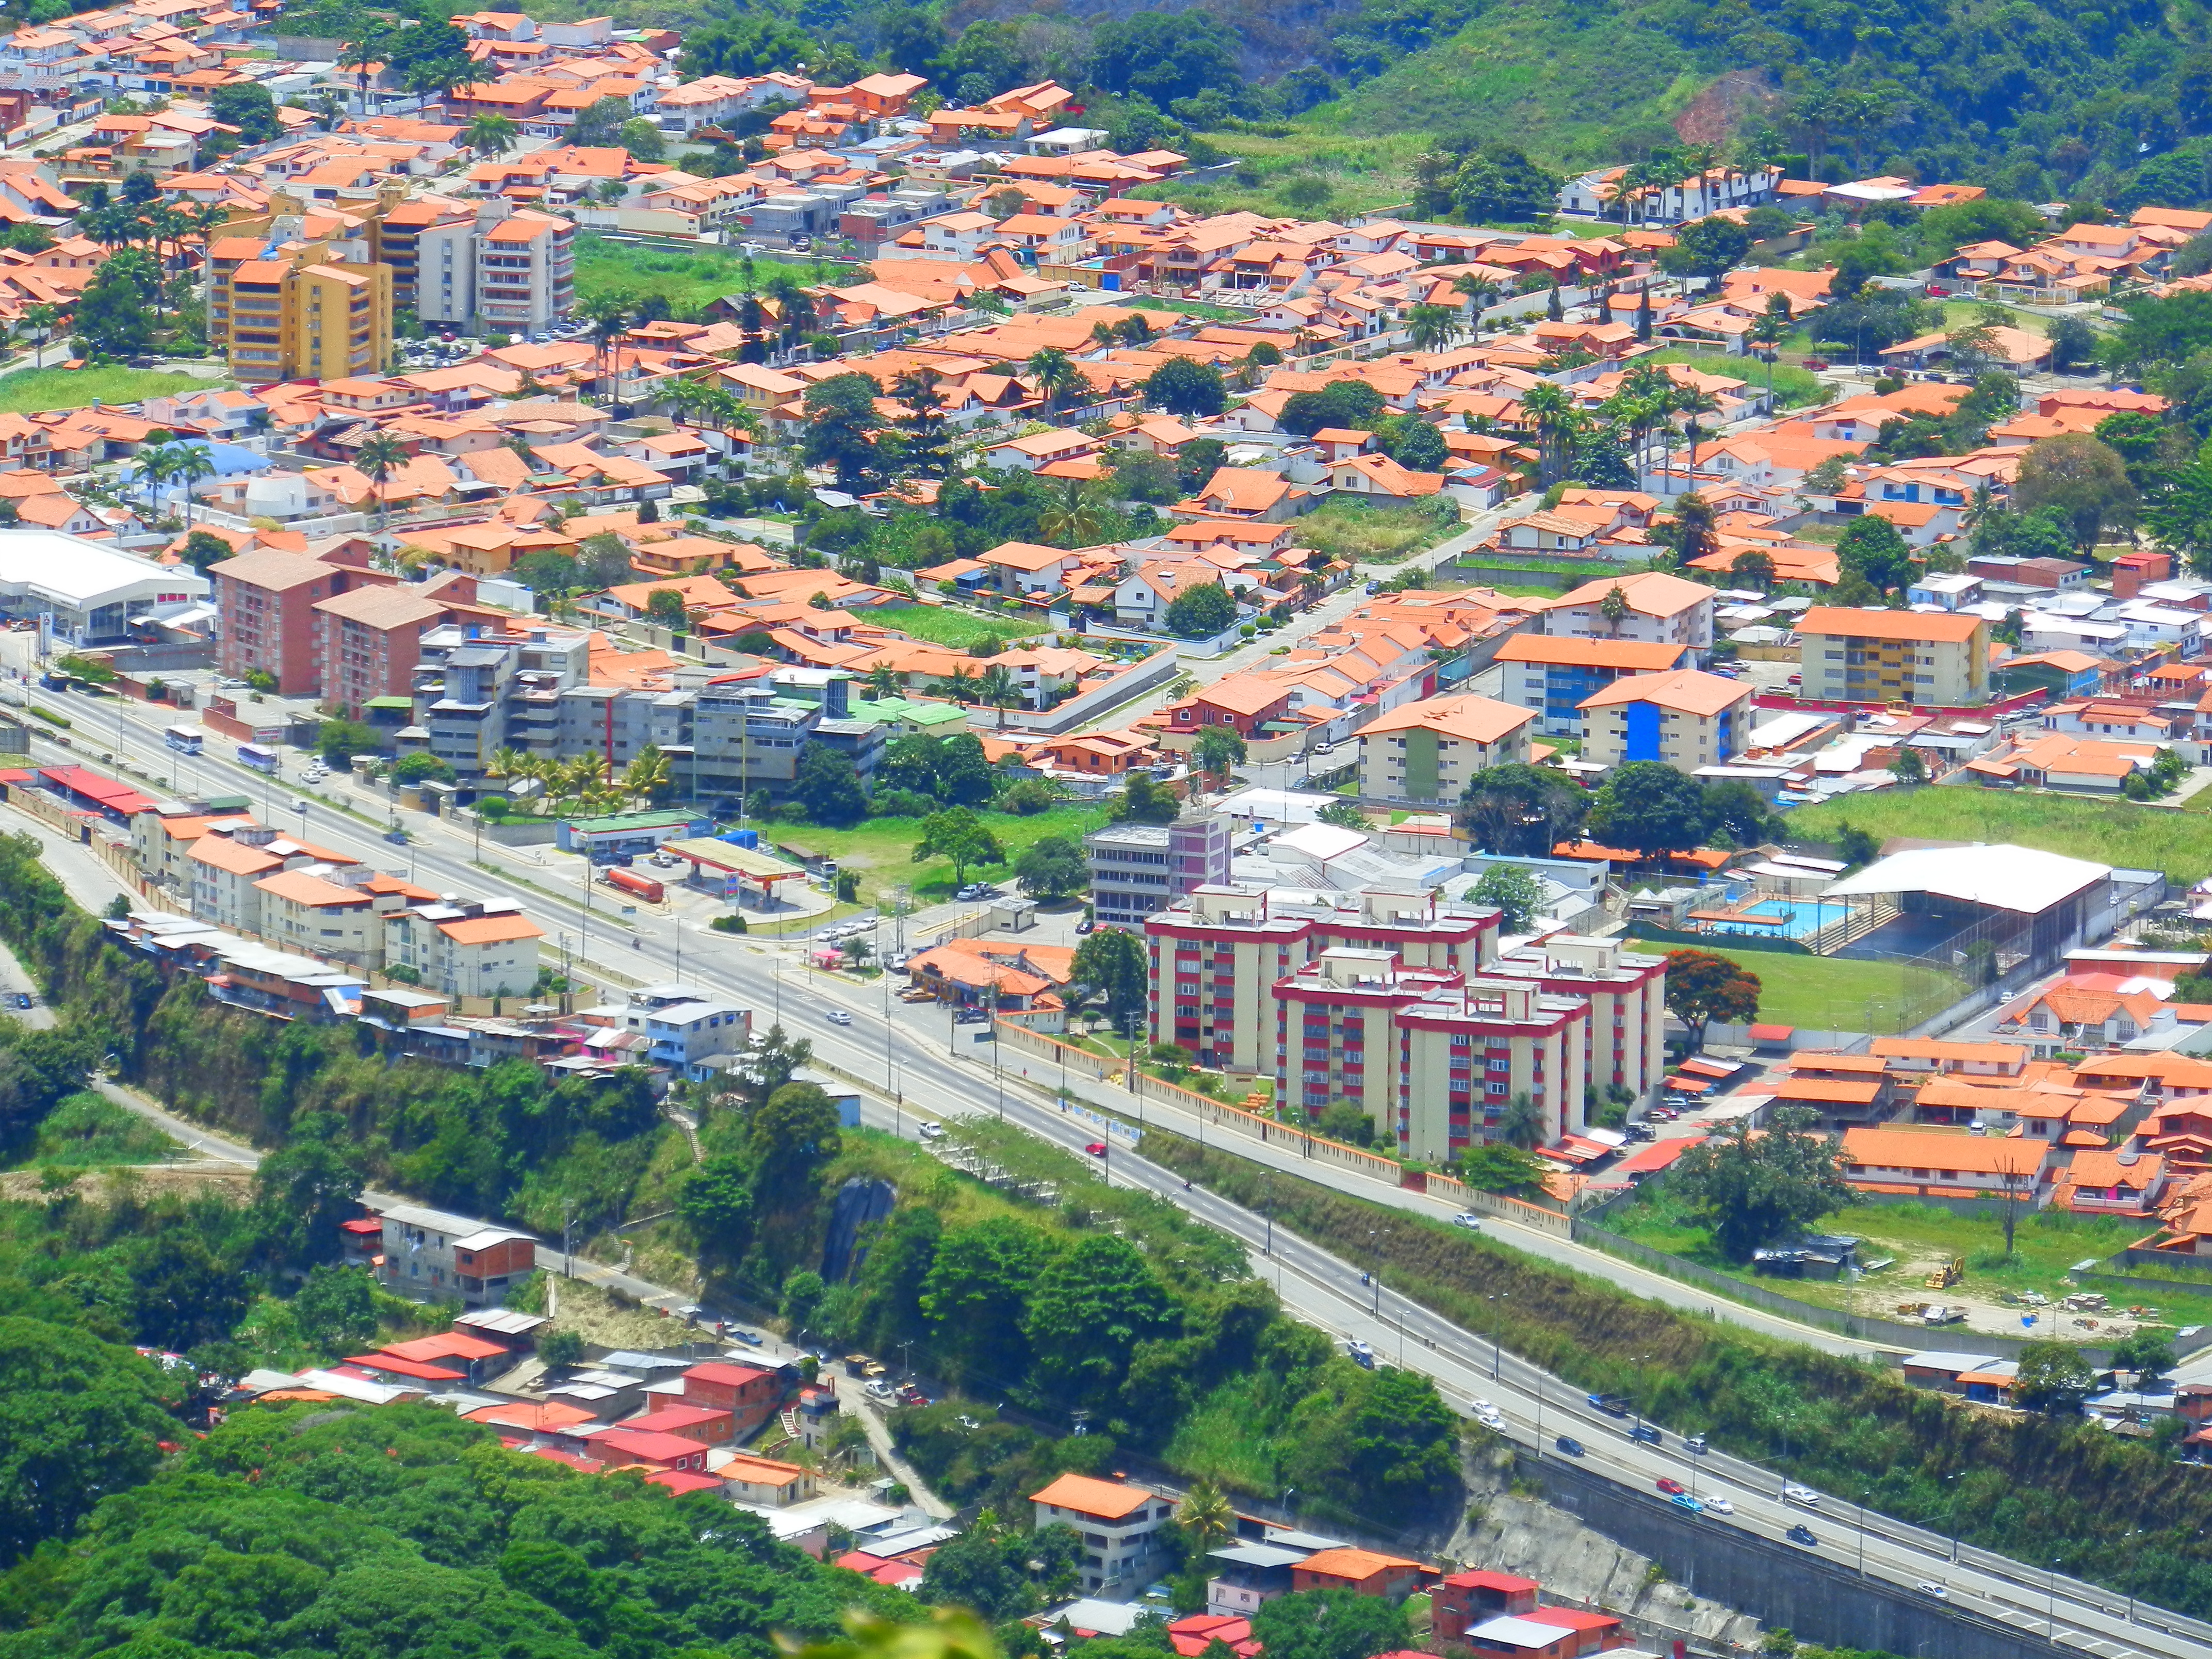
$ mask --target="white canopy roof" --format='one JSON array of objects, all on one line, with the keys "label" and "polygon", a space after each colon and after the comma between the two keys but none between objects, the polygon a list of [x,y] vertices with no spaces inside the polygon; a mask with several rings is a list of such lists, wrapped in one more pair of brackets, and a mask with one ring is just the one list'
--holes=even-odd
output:
[{"label": "white canopy roof", "polygon": [[2023,914],[2040,913],[2111,875],[2112,867],[2013,844],[1974,844],[1957,847],[1915,848],[1885,858],[1825,889],[1826,896],[1918,892]]}]

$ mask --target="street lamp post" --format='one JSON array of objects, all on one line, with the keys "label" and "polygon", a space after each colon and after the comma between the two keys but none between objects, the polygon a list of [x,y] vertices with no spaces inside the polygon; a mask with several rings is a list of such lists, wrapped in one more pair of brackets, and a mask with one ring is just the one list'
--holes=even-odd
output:
[{"label": "street lamp post", "polygon": [[1499,1292],[1485,1296],[1485,1300],[1492,1306],[1492,1317],[1493,1344],[1493,1382],[1501,1380],[1502,1352],[1500,1326],[1500,1310],[1496,1309],[1495,1304],[1510,1298],[1510,1293]]}]

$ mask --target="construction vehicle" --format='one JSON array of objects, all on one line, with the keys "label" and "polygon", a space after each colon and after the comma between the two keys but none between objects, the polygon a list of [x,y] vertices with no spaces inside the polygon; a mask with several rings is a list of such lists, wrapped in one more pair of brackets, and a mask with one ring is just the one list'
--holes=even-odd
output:
[{"label": "construction vehicle", "polygon": [[1954,1258],[1925,1278],[1924,1284],[1927,1289],[1936,1290],[1948,1289],[1963,1280],[1965,1265],[1963,1258]]}]

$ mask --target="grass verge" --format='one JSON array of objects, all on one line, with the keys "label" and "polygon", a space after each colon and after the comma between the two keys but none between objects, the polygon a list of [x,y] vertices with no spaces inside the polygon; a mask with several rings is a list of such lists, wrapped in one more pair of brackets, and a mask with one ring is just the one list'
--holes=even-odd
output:
[{"label": "grass verge", "polygon": [[1962,787],[1938,787],[1856,795],[1790,812],[1787,821],[1792,838],[1815,842],[1830,842],[1845,823],[1882,839],[1893,836],[1973,842],[2021,844],[2068,856],[2129,867],[2163,870],[2173,882],[2188,885],[2212,872],[2212,841],[2195,802],[2180,811],[2057,794],[2002,791]]}]

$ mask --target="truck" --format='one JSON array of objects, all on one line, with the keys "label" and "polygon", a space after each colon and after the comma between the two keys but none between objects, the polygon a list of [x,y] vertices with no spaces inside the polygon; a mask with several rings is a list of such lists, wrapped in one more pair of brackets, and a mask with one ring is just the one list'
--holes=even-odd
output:
[{"label": "truck", "polygon": [[639,874],[631,870],[617,866],[608,869],[603,877],[607,884],[651,903],[659,903],[665,900],[665,887],[661,882]]},{"label": "truck", "polygon": [[1616,1417],[1629,1415],[1631,1402],[1624,1396],[1613,1394],[1591,1394],[1587,1396],[1589,1405],[1600,1412]]}]

